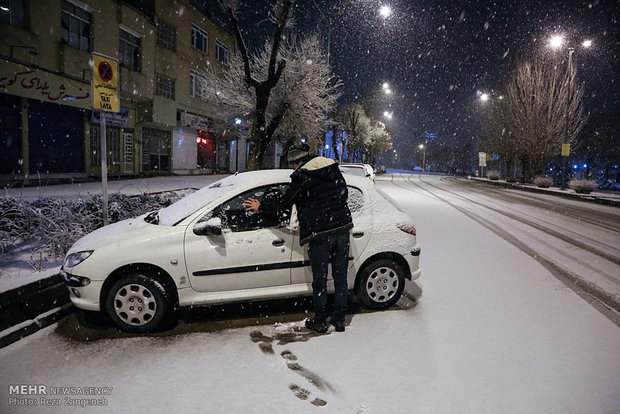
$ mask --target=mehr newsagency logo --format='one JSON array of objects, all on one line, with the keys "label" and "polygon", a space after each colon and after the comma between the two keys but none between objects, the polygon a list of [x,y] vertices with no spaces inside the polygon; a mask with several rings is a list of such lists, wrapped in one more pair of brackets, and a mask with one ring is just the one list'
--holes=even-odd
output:
[{"label": "mehr newsagency logo", "polygon": [[108,406],[108,400],[103,396],[111,396],[114,387],[80,386],[49,386],[41,384],[10,384],[9,391],[8,406],[78,406],[82,407],[93,406]]}]

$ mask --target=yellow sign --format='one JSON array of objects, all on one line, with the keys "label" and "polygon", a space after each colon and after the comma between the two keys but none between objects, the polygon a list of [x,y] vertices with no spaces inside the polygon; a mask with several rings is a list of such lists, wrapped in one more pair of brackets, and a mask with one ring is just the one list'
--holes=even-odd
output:
[{"label": "yellow sign", "polygon": [[96,110],[112,112],[119,112],[120,108],[119,89],[119,70],[118,60],[92,53],[92,63],[93,72],[92,76],[93,98],[92,108]]},{"label": "yellow sign", "polygon": [[562,144],[562,151],[561,155],[564,156],[568,157],[570,154],[570,144]]}]

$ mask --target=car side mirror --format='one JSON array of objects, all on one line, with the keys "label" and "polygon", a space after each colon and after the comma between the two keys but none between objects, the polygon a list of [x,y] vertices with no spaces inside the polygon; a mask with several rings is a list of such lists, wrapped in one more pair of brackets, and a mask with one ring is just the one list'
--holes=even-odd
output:
[{"label": "car side mirror", "polygon": [[200,222],[193,227],[193,233],[199,236],[218,235],[222,235],[222,220],[218,217],[213,217],[208,220],[204,222]]}]

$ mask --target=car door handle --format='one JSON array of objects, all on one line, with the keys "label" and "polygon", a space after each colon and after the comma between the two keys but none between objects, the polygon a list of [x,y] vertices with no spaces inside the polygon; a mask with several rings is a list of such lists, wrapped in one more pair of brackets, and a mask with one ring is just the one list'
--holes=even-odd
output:
[{"label": "car door handle", "polygon": [[360,238],[364,236],[364,232],[359,232],[360,231],[356,232],[353,232],[352,234],[354,238]]},{"label": "car door handle", "polygon": [[283,244],[285,243],[283,239],[277,239],[273,241],[272,240],[272,245],[280,247],[279,246],[285,245]]}]

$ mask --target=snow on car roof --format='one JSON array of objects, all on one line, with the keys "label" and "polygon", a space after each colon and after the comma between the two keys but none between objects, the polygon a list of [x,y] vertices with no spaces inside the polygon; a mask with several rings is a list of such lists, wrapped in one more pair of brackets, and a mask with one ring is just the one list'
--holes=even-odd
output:
[{"label": "snow on car roof", "polygon": [[[226,177],[214,183],[204,187],[159,211],[159,224],[171,226],[192,214],[199,209],[234,190],[239,192],[263,185],[277,183],[290,182],[290,176],[294,170],[288,169],[276,169],[272,170],[263,170],[246,172],[240,173]],[[348,176],[346,179],[347,183],[359,187],[367,187],[366,181],[355,177]]]}]

